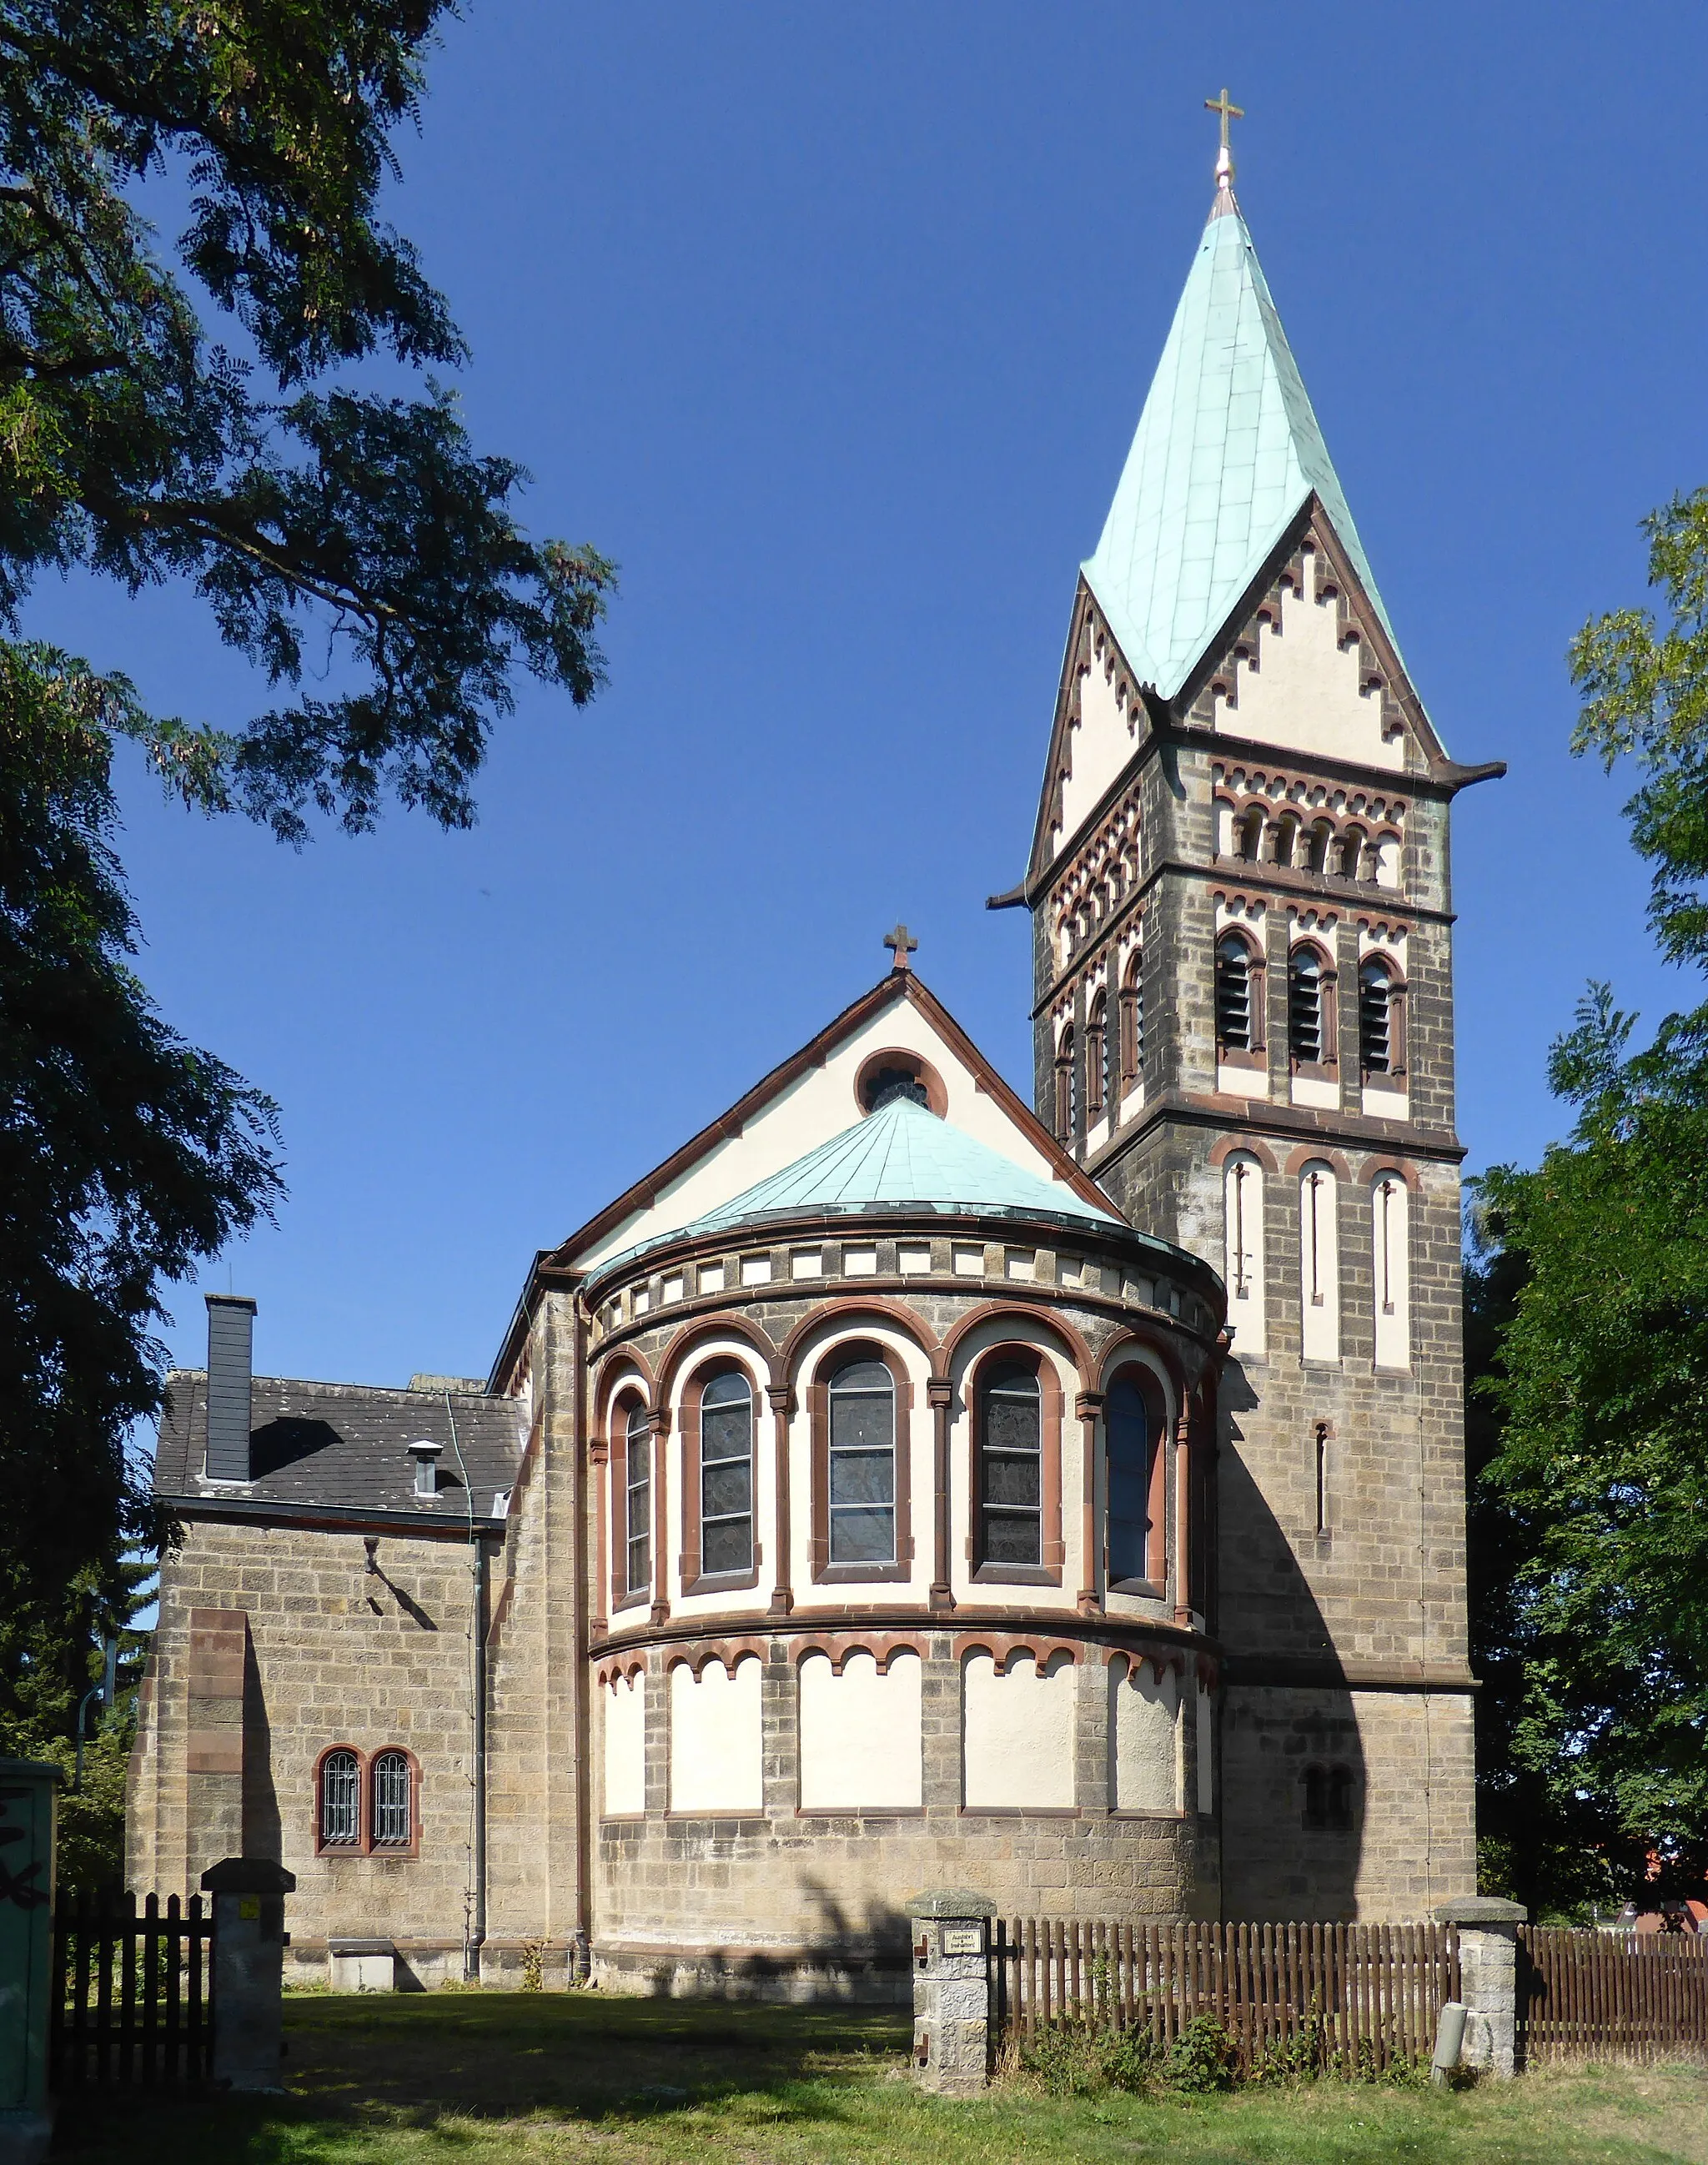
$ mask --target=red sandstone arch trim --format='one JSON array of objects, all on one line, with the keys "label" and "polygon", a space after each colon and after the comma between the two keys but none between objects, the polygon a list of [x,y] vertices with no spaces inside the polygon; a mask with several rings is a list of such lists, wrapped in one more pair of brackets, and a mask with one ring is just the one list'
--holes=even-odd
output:
[{"label": "red sandstone arch trim", "polygon": [[1201,1688],[1213,1694],[1219,1685],[1219,1672],[1217,1663],[1209,1657],[1199,1656],[1196,1663],[1197,1681]]},{"label": "red sandstone arch trim", "polygon": [[997,1631],[975,1630],[957,1635],[952,1644],[952,1656],[958,1665],[972,1654],[981,1653],[991,1657],[997,1674],[1004,1674],[1010,1663],[1020,1657],[1029,1658],[1041,1669],[1059,1655],[1065,1654],[1076,1667],[1085,1659],[1085,1648],[1081,1643],[1036,1630]]},{"label": "red sandstone arch trim", "polygon": [[640,1385],[643,1399],[649,1409],[657,1403],[657,1392],[653,1369],[639,1351],[627,1346],[614,1351],[594,1369],[590,1393],[593,1406],[593,1434],[600,1440],[606,1440],[611,1402],[631,1371]]},{"label": "red sandstone arch trim", "polygon": [[780,1350],[778,1383],[797,1383],[799,1347],[815,1332],[829,1325],[865,1320],[869,1325],[888,1325],[909,1338],[936,1368],[940,1351],[938,1337],[914,1307],[892,1295],[877,1293],[837,1298],[812,1310],[793,1327]]},{"label": "red sandstone arch trim", "polygon": [[996,1319],[1006,1327],[1020,1317],[1054,1339],[1076,1367],[1082,1388],[1092,1388],[1097,1363],[1084,1337],[1066,1320],[1032,1307],[1026,1301],[986,1300],[967,1312],[952,1326],[941,1344],[938,1372],[952,1376],[960,1347],[969,1335],[982,1325]]},{"label": "red sandstone arch trim", "polygon": [[[1111,1589],[1162,1598],[1168,1583],[1169,1552],[1168,1519],[1169,1451],[1189,1397],[1181,1375],[1172,1360],[1161,1379],[1149,1362],[1130,1356],[1148,1349],[1135,1333],[1106,1356],[1100,1388],[1105,1406],[1104,1457],[1109,1450],[1106,1409],[1108,1390],[1124,1367],[1135,1369],[1141,1379],[1141,1393],[1156,1433],[1149,1446],[1146,1506],[1147,1521],[1144,1579],[1109,1580]],[[1162,1387],[1166,1382],[1173,1400]]]},{"label": "red sandstone arch trim", "polygon": [[870,1113],[866,1094],[881,1070],[890,1067],[909,1074],[925,1088],[929,1109],[940,1118],[946,1118],[948,1104],[946,1089],[937,1070],[917,1051],[892,1046],[870,1054],[862,1063],[855,1077],[854,1097],[862,1115]]},{"label": "red sandstone arch trim", "polygon": [[[602,1525],[609,1515],[610,1567],[609,1615],[662,1597],[666,1559],[661,1544],[663,1490],[663,1436],[640,1378],[626,1367],[615,1376],[609,1399],[601,1409],[600,1478],[609,1482],[606,1511],[601,1514]],[[649,1529],[651,1570],[646,1588],[632,1588],[628,1583],[629,1420],[615,1418],[630,1391],[648,1419],[653,1445],[649,1470],[655,1524]]]},{"label": "red sandstone arch trim", "polygon": [[646,1663],[643,1654],[632,1654],[603,1662],[595,1671],[595,1682],[599,1686],[615,1685],[619,1681],[646,1675]]},{"label": "red sandstone arch trim", "polygon": [[872,1655],[879,1674],[887,1673],[891,1662],[897,1653],[908,1652],[924,1661],[929,1655],[929,1637],[922,1632],[895,1631],[878,1633],[856,1630],[843,1632],[809,1632],[791,1651],[796,1667],[810,1655],[821,1655],[830,1660],[834,1674],[840,1676],[850,1655],[862,1652]]},{"label": "red sandstone arch trim", "polygon": [[1219,1169],[1231,1155],[1242,1153],[1254,1156],[1266,1170],[1277,1174],[1279,1169],[1273,1152],[1262,1139],[1252,1135],[1230,1135],[1220,1139],[1210,1151],[1207,1162],[1211,1168]]},{"label": "red sandstone arch trim", "polygon": [[1340,1181],[1350,1183],[1352,1176],[1345,1156],[1339,1151],[1315,1144],[1302,1144],[1295,1148],[1288,1157],[1284,1169],[1287,1177],[1297,1179],[1308,1164],[1319,1162],[1326,1164]]},{"label": "red sandstone arch trim", "polygon": [[1165,1674],[1173,1674],[1179,1683],[1183,1685],[1187,1664],[1185,1657],[1178,1652],[1158,1653],[1150,1649],[1110,1648],[1106,1652],[1105,1665],[1111,1667],[1119,1661],[1126,1663],[1125,1672],[1117,1681],[1138,1683],[1141,1671],[1148,1665],[1159,1684]]},{"label": "red sandstone arch trim", "polygon": [[667,1678],[674,1668],[688,1666],[698,1681],[709,1662],[718,1662],[733,1679],[736,1667],[743,1659],[757,1658],[762,1664],[767,1657],[767,1643],[760,1638],[749,1636],[733,1639],[720,1639],[688,1642],[672,1646],[662,1663]]},{"label": "red sandstone arch trim", "polygon": [[1160,1366],[1173,1400],[1162,1411],[1170,1430],[1191,1392],[1183,1366],[1172,1345],[1162,1335],[1140,1327],[1123,1326],[1107,1341],[1100,1354],[1095,1390],[1106,1394],[1109,1381],[1124,1357],[1136,1351],[1149,1355]]},{"label": "red sandstone arch trim", "polygon": [[763,1384],[778,1383],[783,1380],[783,1362],[774,1341],[762,1328],[735,1311],[697,1318],[684,1324],[672,1339],[658,1362],[656,1398],[662,1403],[669,1400],[678,1375],[700,1341],[723,1337],[741,1340],[753,1351],[765,1368]]},{"label": "red sandstone arch trim", "polygon": [[1414,1195],[1421,1195],[1421,1183],[1415,1167],[1391,1156],[1379,1153],[1370,1156],[1363,1161],[1357,1177],[1360,1187],[1372,1187],[1379,1177],[1389,1175],[1400,1178]]}]

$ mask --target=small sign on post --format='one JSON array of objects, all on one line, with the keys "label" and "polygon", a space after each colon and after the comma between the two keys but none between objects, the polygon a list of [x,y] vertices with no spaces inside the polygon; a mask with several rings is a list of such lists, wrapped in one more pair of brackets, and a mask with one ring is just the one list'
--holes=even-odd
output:
[{"label": "small sign on post", "polygon": [[46,2155],[52,2129],[47,2092],[49,2030],[51,2013],[52,1929],[57,1792],[61,1770],[51,1762],[0,1759],[0,2158],[8,2165],[30,2165]]},{"label": "small sign on post", "polygon": [[914,2059],[916,2078],[924,2089],[944,2096],[970,2096],[983,2091],[989,2080],[989,1999],[988,1924],[996,1905],[986,1897],[965,1890],[951,1890],[918,1896],[906,1906],[913,1925],[915,2039]]}]

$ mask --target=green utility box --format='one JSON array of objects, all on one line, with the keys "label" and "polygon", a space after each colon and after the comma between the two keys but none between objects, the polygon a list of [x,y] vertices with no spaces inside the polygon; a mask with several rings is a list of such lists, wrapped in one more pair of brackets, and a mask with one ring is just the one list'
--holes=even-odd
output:
[{"label": "green utility box", "polygon": [[53,1763],[0,1758],[0,2165],[21,2165],[45,2155],[50,2129],[47,2096],[57,1793],[61,1771]]}]

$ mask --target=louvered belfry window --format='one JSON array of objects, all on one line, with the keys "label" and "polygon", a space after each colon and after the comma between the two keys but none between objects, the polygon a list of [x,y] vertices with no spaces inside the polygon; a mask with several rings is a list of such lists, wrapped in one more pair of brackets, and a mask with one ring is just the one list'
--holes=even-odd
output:
[{"label": "louvered belfry window", "polygon": [[376,1848],[408,1847],[413,1839],[412,1771],[408,1756],[401,1751],[389,1750],[378,1753],[372,1764],[372,1843]]},{"label": "louvered belfry window", "polygon": [[1215,961],[1215,1012],[1217,1042],[1226,1050],[1247,1051],[1253,1049],[1251,957],[1249,950],[1241,937],[1230,934],[1218,943]]},{"label": "louvered belfry window", "polygon": [[1384,1074],[1391,1072],[1393,1054],[1392,981],[1386,967],[1379,961],[1368,961],[1361,968],[1359,987],[1360,1060],[1365,1072]]},{"label": "louvered belfry window", "polygon": [[357,1847],[361,1838],[361,1778],[359,1761],[354,1751],[339,1750],[329,1753],[320,1764],[319,1837],[321,1848]]},{"label": "louvered belfry window", "polygon": [[1042,1560],[1041,1527],[1042,1487],[1041,1394],[1038,1375],[1025,1366],[1009,1362],[991,1371],[980,1393],[980,1550],[983,1562],[998,1565],[1039,1566]]},{"label": "louvered belfry window", "polygon": [[830,1563],[889,1563],[895,1560],[895,1392],[890,1372],[882,1360],[862,1358],[846,1363],[833,1374],[829,1383],[828,1525]]},{"label": "louvered belfry window", "polygon": [[700,1402],[701,1570],[706,1574],[746,1572],[752,1567],[752,1395],[746,1377],[739,1372],[729,1372],[707,1383]]},{"label": "louvered belfry window", "polygon": [[1323,985],[1321,962],[1313,951],[1304,947],[1295,950],[1289,961],[1289,1055],[1297,1062],[1315,1065],[1323,1061]]}]

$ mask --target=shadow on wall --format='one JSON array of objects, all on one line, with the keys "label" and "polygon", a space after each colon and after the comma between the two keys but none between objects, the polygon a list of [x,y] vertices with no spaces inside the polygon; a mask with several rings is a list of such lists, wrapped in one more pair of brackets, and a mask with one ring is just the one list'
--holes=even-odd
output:
[{"label": "shadow on wall", "polygon": [[282,1862],[282,1820],[272,1771],[271,1728],[253,1640],[245,1634],[242,1721],[242,1852],[246,1857]]},{"label": "shadow on wall", "polygon": [[1225,1425],[1217,1469],[1219,1598],[1215,1629],[1224,1650],[1220,1775],[1223,1915],[1230,1920],[1351,1920],[1357,1915],[1357,1890],[1364,1836],[1367,1766],[1352,1705],[1327,1624],[1299,1566],[1294,1539],[1319,1543],[1325,1556],[1332,1535],[1302,1529],[1290,1540],[1267,1503],[1243,1455],[1241,1417],[1259,1404],[1237,1362],[1228,1362],[1220,1393]]},{"label": "shadow on wall", "polygon": [[783,1955],[746,1949],[711,1949],[651,1967],[646,1987],[654,1998],[703,1995],[725,1999],[810,2003],[833,2001],[883,2005],[910,2004],[912,1989],[908,1918],[890,1904],[870,1901],[857,1918],[825,1884],[808,1873],[797,1883],[819,1918],[819,1926],[793,1949]]}]

